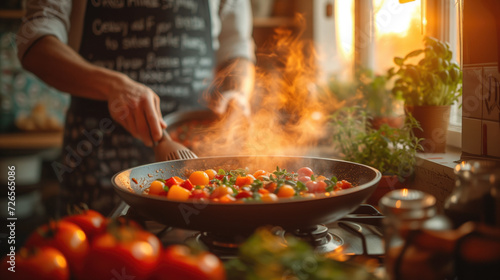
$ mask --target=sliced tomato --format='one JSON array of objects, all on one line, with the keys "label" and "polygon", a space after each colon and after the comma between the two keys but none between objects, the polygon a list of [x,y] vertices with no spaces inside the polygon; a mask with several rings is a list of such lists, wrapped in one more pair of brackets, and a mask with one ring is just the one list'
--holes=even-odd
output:
[{"label": "sliced tomato", "polygon": [[221,260],[211,253],[206,251],[200,251],[196,252],[185,245],[172,245],[163,250],[160,260],[153,273],[151,280],[169,279],[170,280],[183,280],[187,279],[194,280],[222,280],[226,279],[225,271]]},{"label": "sliced tomato", "polygon": [[336,187],[337,187],[341,189],[348,189],[353,187],[351,183],[345,180],[342,180],[337,182]]},{"label": "sliced tomato", "polygon": [[170,187],[174,185],[180,185],[184,180],[182,178],[175,176],[173,177],[172,177],[166,180],[165,183],[166,186]]},{"label": "sliced tomato", "polygon": [[194,189],[194,186],[188,178],[187,180],[186,180],[180,184],[180,186],[190,191]]}]

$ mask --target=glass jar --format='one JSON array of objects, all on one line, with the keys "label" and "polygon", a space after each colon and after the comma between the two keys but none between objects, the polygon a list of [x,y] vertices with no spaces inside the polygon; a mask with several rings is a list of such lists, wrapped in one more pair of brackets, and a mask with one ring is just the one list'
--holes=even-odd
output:
[{"label": "glass jar", "polygon": [[379,203],[380,208],[385,217],[383,221],[385,250],[385,265],[388,279],[443,279],[452,273],[452,258],[443,258],[437,255],[431,250],[425,250],[420,248],[413,243],[420,230],[424,229],[429,230],[443,230],[451,228],[450,222],[443,215],[438,215],[435,197],[420,190],[402,189],[392,191],[383,196]]},{"label": "glass jar", "polygon": [[444,212],[454,224],[452,225],[456,228],[468,221],[480,222],[492,226],[500,226],[500,163],[487,160],[470,160],[472,161],[462,162],[455,167],[456,181],[454,190],[451,194],[445,201],[444,208]]}]

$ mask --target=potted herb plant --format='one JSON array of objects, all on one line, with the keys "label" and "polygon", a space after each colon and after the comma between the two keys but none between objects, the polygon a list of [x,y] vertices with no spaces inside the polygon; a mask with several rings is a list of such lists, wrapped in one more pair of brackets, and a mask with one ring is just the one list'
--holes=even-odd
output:
[{"label": "potted herb plant", "polygon": [[391,90],[389,86],[389,76],[382,74],[375,74],[371,69],[362,69],[357,74],[357,90],[361,95],[360,103],[371,117],[371,123],[374,128],[377,129],[384,123],[385,123],[392,127],[398,128],[402,127],[404,120],[404,115],[403,102],[402,98],[391,94]]},{"label": "potted herb plant", "polygon": [[405,182],[413,178],[417,152],[423,148],[420,144],[421,139],[414,135],[414,130],[419,129],[419,123],[411,116],[406,117],[403,126],[399,128],[392,127],[384,123],[377,129],[371,125],[369,114],[360,106],[342,108],[333,114],[331,123],[333,134],[333,146],[336,152],[345,160],[359,163],[374,167],[382,173],[383,177],[374,193],[368,201],[371,204],[376,204],[379,198],[389,191],[395,189],[403,187]]},{"label": "potted herb plant", "polygon": [[415,130],[416,137],[424,138],[422,144],[424,152],[440,153],[445,151],[446,143],[446,135],[449,121],[451,105],[458,101],[461,95],[462,81],[462,73],[458,64],[452,61],[452,52],[448,44],[431,37],[424,37],[424,48],[415,50],[409,53],[404,57],[395,57],[394,62],[397,66],[388,70],[388,77],[395,79],[392,93],[398,97],[402,97],[405,103],[405,112],[412,115],[420,124],[422,130]]}]

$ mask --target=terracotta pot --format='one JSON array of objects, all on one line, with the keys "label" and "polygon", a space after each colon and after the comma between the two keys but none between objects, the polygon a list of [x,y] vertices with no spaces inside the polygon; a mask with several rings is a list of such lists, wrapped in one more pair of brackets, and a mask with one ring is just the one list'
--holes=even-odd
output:
[{"label": "terracotta pot", "polygon": [[425,153],[444,153],[446,148],[446,139],[450,115],[451,106],[405,106],[405,114],[411,113],[416,120],[420,123],[422,130],[414,129],[415,135],[419,138],[425,138],[421,143]]},{"label": "terracotta pot", "polygon": [[373,128],[378,130],[382,124],[386,124],[391,127],[394,128],[402,128],[404,124],[405,117],[406,116],[403,115],[399,116],[393,116],[379,117],[375,117],[371,120],[371,124]]},{"label": "terracotta pot", "polygon": [[397,189],[401,189],[407,187],[405,183],[406,183],[407,180],[402,181],[404,182],[399,181],[398,177],[394,175],[383,175],[377,187],[370,197],[367,199],[366,203],[367,203],[373,206],[378,207],[378,203],[381,197],[382,197],[387,193],[393,190]]}]

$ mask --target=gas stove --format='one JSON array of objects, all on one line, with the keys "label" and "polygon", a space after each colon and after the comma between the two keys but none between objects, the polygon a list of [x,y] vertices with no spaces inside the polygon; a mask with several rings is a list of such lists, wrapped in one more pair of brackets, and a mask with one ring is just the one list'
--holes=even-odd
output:
[{"label": "gas stove", "polygon": [[[309,243],[318,254],[326,254],[339,251],[344,256],[361,256],[375,259],[382,263],[384,254],[383,237],[381,228],[383,216],[376,208],[367,204],[362,204],[354,211],[339,220],[332,223],[317,225],[307,229],[285,230],[279,227],[270,228],[272,232],[278,236],[282,236],[284,241],[285,235],[290,234]],[[143,225],[145,229],[157,236],[165,246],[194,241],[199,243],[223,260],[231,259],[237,256],[239,245],[245,241],[248,236],[225,236],[208,232],[202,232],[172,227],[142,217],[126,204],[124,203],[111,213],[112,218],[122,216],[136,221]]]}]

